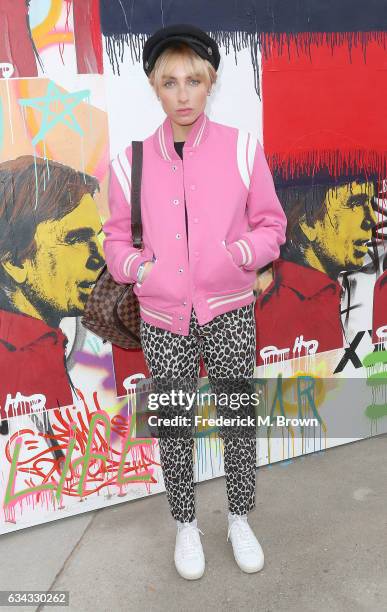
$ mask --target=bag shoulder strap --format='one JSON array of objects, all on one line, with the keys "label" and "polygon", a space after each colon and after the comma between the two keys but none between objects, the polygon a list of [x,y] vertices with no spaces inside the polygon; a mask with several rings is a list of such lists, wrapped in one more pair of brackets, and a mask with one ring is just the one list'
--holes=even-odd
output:
[{"label": "bag shoulder strap", "polygon": [[141,200],[141,184],[142,176],[143,154],[143,141],[132,141],[132,156],[131,179],[131,224],[133,247],[141,249],[143,245],[142,240]]}]

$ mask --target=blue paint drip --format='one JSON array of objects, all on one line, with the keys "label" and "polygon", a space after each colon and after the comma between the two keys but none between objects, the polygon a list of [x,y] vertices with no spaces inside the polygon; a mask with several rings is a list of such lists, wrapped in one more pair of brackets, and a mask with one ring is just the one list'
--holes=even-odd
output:
[{"label": "blue paint drip", "polygon": [[34,147],[34,160],[35,178],[35,209],[37,208],[38,200],[38,179],[37,174],[36,155],[36,151]]},{"label": "blue paint drip", "polygon": [[[43,186],[44,192],[46,189],[46,173],[44,169],[43,170]],[[46,161],[46,145],[45,141],[43,141],[44,158]]]},{"label": "blue paint drip", "polygon": [[281,461],[281,465],[285,467],[290,464],[293,463],[293,460],[290,459],[288,460]]}]

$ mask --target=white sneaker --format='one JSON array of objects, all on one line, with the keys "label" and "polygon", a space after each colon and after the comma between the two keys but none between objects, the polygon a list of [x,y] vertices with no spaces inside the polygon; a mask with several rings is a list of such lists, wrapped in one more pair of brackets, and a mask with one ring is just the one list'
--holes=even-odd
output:
[{"label": "white sneaker", "polygon": [[188,580],[193,580],[201,578],[204,572],[205,566],[205,559],[199,533],[203,533],[197,526],[197,518],[191,522],[182,523],[176,520],[177,526],[176,542],[174,556],[174,560],[177,572],[184,578]]},{"label": "white sneaker", "polygon": [[230,538],[232,544],[235,561],[241,570],[247,573],[252,573],[260,571],[264,565],[264,554],[260,544],[247,521],[247,516],[240,516],[229,513],[229,525],[227,537],[227,542]]}]

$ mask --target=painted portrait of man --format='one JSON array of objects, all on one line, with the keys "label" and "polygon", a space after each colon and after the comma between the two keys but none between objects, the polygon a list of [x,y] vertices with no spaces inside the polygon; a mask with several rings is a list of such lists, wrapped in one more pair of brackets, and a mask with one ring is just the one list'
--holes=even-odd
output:
[{"label": "painted portrait of man", "polygon": [[[59,327],[62,318],[81,316],[86,303],[99,272],[104,264],[103,252],[98,236],[101,231],[101,223],[93,197],[99,188],[98,181],[93,177],[56,162],[31,156],[24,156],[0,164],[0,370],[2,374],[0,382],[0,402],[2,419],[18,412],[29,412],[29,403],[43,402],[46,409],[72,404],[72,384],[66,368],[65,349],[68,340]],[[21,402],[12,405],[18,393],[25,400],[21,408]]]},{"label": "painted portrait of man", "polygon": [[358,270],[362,267],[369,248],[376,219],[372,204],[375,193],[375,182],[366,177],[344,178],[333,183],[328,180],[311,183],[310,179],[293,185],[279,186],[277,192],[288,218],[287,239],[281,250],[281,256],[274,264],[274,277],[272,282],[258,298],[256,304],[257,340],[257,361],[259,365],[277,358],[288,359],[309,354],[343,347],[343,332],[341,320],[341,299],[343,291],[338,279],[341,272]]},{"label": "painted portrait of man", "polygon": [[375,283],[373,301],[373,318],[372,341],[376,344],[384,345],[387,341],[387,267]]}]

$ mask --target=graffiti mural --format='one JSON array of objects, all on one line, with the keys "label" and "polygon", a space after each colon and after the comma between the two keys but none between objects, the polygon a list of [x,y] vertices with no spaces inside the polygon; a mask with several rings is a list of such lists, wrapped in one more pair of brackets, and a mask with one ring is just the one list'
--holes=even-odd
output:
[{"label": "graffiti mural", "polygon": [[25,77],[42,76],[63,66],[67,71],[76,69],[79,74],[91,73],[98,74],[103,73],[102,56],[102,42],[98,0],[3,0],[0,7],[0,55],[2,64],[8,66],[14,77]]},{"label": "graffiti mural", "polygon": [[[370,330],[373,342],[382,340],[381,332],[387,315],[387,301],[379,287],[383,283],[379,278],[386,268],[384,227],[387,219],[387,206],[385,186],[386,166],[386,128],[374,119],[383,113],[381,101],[372,102],[369,94],[385,65],[385,49],[375,41],[368,41],[366,51],[359,46],[350,48],[344,38],[336,41],[333,49],[327,44],[310,43],[307,49],[298,49],[295,40],[288,44],[288,54],[283,53],[277,43],[273,43],[271,54],[263,60],[262,75],[264,98],[264,138],[267,155],[273,171],[278,194],[288,218],[287,241],[281,249],[281,256],[274,266],[274,281],[259,298],[256,307],[257,329],[259,333],[258,363],[347,347],[359,331]],[[286,95],[286,109],[277,103]]]},{"label": "graffiti mural", "polygon": [[[257,441],[257,466],[286,459],[385,431],[387,414],[385,389],[387,338],[387,126],[385,121],[387,19],[378,0],[368,2],[366,11],[360,3],[311,0],[307,7],[297,1],[239,0],[196,1],[194,7],[181,0],[141,0],[1,0],[0,13],[0,534],[163,491],[157,439],[136,437],[136,411],[144,400],[135,392],[149,377],[142,350],[125,350],[103,341],[81,326],[82,312],[104,262],[102,225],[109,215],[107,192],[109,160],[134,140],[145,139],[165,118],[141,68],[141,52],[147,37],[160,26],[190,22],[213,34],[221,48],[220,86],[215,88],[206,110],[213,120],[253,132],[262,142],[288,222],[286,241],[276,262],[257,272],[255,309],[257,338],[256,383],[262,393],[261,414],[289,418],[288,426],[264,432]],[[195,446],[196,481],[223,475],[222,445],[213,427],[198,430]],[[319,428],[295,427],[291,422],[293,416],[316,417]],[[201,361],[201,391],[207,390],[206,371]]]}]

